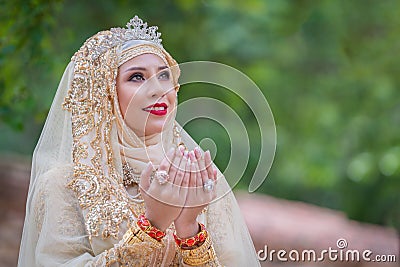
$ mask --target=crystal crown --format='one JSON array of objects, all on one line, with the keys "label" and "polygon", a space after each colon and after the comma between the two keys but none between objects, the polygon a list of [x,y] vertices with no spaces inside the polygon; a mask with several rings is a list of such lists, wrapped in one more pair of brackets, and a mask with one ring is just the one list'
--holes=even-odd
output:
[{"label": "crystal crown", "polygon": [[148,27],[146,22],[145,24],[142,19],[136,16],[127,23],[126,28],[113,28],[110,30],[113,34],[116,37],[122,42],[133,40],[143,40],[152,42],[162,47],[162,40],[160,37],[161,33],[157,32],[158,27],[154,26]]}]

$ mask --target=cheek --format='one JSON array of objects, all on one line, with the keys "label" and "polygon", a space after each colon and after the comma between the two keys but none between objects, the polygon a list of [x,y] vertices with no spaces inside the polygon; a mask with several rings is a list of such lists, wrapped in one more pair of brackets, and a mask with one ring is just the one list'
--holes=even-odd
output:
[{"label": "cheek", "polygon": [[168,93],[167,97],[169,102],[171,105],[175,105],[177,101],[177,94],[175,90],[171,91],[170,93]]},{"label": "cheek", "polygon": [[129,102],[129,94],[124,90],[120,88],[118,90],[117,88],[118,100],[121,112],[124,115],[126,112]]},{"label": "cheek", "polygon": [[117,97],[119,105],[120,110],[123,116],[125,114],[127,107],[126,98],[127,98],[126,94],[126,90],[124,90],[124,87],[120,77],[118,74],[116,81],[116,87]]},{"label": "cheek", "polygon": [[130,86],[121,86],[117,88],[118,99],[120,107],[122,113],[125,114],[128,109],[135,104],[132,104],[135,102],[138,97],[138,96],[135,95],[135,88],[133,88]]}]

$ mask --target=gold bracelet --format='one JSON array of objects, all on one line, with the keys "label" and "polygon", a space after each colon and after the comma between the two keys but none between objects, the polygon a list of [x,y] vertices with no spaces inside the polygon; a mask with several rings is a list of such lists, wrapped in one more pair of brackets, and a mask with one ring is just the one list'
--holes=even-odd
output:
[{"label": "gold bracelet", "polygon": [[196,248],[192,249],[180,249],[181,255],[186,258],[187,257],[197,257],[206,254],[208,250],[211,247],[212,243],[209,234],[203,244]]},{"label": "gold bracelet", "polygon": [[150,221],[146,218],[144,214],[141,214],[138,218],[137,222],[137,226],[143,231],[155,240],[160,241],[164,238],[166,234],[165,232],[160,230],[152,225],[151,225]]},{"label": "gold bracelet", "polygon": [[202,265],[207,263],[211,265],[212,266],[219,266],[215,251],[213,247],[210,236],[209,234],[203,244],[198,247],[194,249],[189,250],[185,249],[180,249],[180,253],[182,257],[184,263],[189,265],[194,266]]},{"label": "gold bracelet", "polygon": [[203,223],[198,223],[200,231],[194,236],[189,238],[180,238],[176,235],[176,231],[173,235],[174,238],[176,243],[181,249],[185,249],[188,250],[196,248],[200,246],[204,243],[208,235],[208,233]]},{"label": "gold bracelet", "polygon": [[147,242],[151,245],[149,246],[156,248],[160,248],[164,246],[164,243],[155,239],[151,237],[137,226],[137,224],[135,224],[131,227],[130,227],[124,235],[122,239],[123,240],[123,244],[130,245],[143,242]]},{"label": "gold bracelet", "polygon": [[192,266],[196,266],[203,265],[205,264],[214,262],[216,258],[215,252],[212,246],[207,252],[207,253],[197,258],[188,258],[184,259],[184,263]]}]

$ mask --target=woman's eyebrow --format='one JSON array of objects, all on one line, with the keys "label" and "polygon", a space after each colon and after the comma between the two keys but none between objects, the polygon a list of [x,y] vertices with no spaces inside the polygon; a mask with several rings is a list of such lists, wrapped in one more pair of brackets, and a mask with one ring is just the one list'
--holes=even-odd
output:
[{"label": "woman's eyebrow", "polygon": [[[127,69],[124,71],[127,72],[134,70],[137,70],[146,71],[147,69],[143,67],[131,67]],[[159,70],[167,69],[169,67],[165,65],[163,66],[158,67],[158,71]]]},{"label": "woman's eyebrow", "polygon": [[140,67],[131,67],[126,70],[124,71],[127,72],[134,70],[139,70],[146,71],[146,68]]}]

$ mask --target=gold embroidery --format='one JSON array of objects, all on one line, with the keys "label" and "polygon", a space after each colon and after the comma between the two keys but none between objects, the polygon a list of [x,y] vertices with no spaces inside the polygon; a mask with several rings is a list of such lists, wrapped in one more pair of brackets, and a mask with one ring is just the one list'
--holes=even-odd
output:
[{"label": "gold embroidery", "polygon": [[87,143],[83,142],[84,143],[77,142],[77,144],[72,148],[74,149],[73,154],[75,154],[77,158],[82,159],[86,159],[88,157],[88,153],[87,151],[88,147]]},{"label": "gold embroidery", "polygon": [[124,172],[123,179],[123,183],[125,187],[136,185],[138,185],[140,182],[140,172],[135,169],[131,168],[128,163],[124,163],[123,166],[123,174]]},{"label": "gold embroidery", "polygon": [[135,220],[135,216],[145,210],[140,196],[130,196],[123,186],[123,175],[117,171],[115,166],[111,132],[115,126],[114,121],[113,106],[116,101],[116,87],[115,83],[119,65],[137,55],[148,52],[161,56],[173,69],[174,77],[179,77],[179,69],[174,59],[164,50],[156,45],[140,45],[124,51],[122,55],[118,55],[122,44],[126,41],[122,29],[111,29],[113,30],[100,32],[88,39],[74,55],[71,60],[74,64],[73,75],[70,87],[63,103],[63,108],[71,113],[72,132],[73,140],[72,157],[74,165],[74,171],[72,179],[68,186],[77,194],[81,208],[85,210],[85,223],[87,231],[90,237],[101,234],[104,239],[110,236],[117,238],[120,224],[126,219],[128,225]]},{"label": "gold embroidery", "polygon": [[[67,185],[77,193],[81,208],[86,209],[85,224],[90,237],[102,234],[103,238],[111,236],[117,238],[119,231],[119,227],[124,219],[130,221],[134,219],[131,212],[127,193],[119,187],[122,179],[117,173],[113,159],[113,153],[111,143],[111,136],[112,124],[114,117],[112,108],[115,95],[115,79],[117,72],[117,61],[116,48],[111,40],[112,34],[108,31],[98,33],[87,41],[73,57],[74,64],[74,75],[69,92],[62,107],[71,112],[72,118],[73,150],[74,173],[72,181]],[[104,48],[104,53],[98,55],[99,47]]]},{"label": "gold embroidery", "polygon": [[161,50],[151,45],[144,44],[142,45],[138,45],[124,51],[123,52],[120,57],[118,65],[120,66],[132,58],[145,53],[149,53],[154,54],[162,58],[165,63],[168,64],[167,60]]}]

